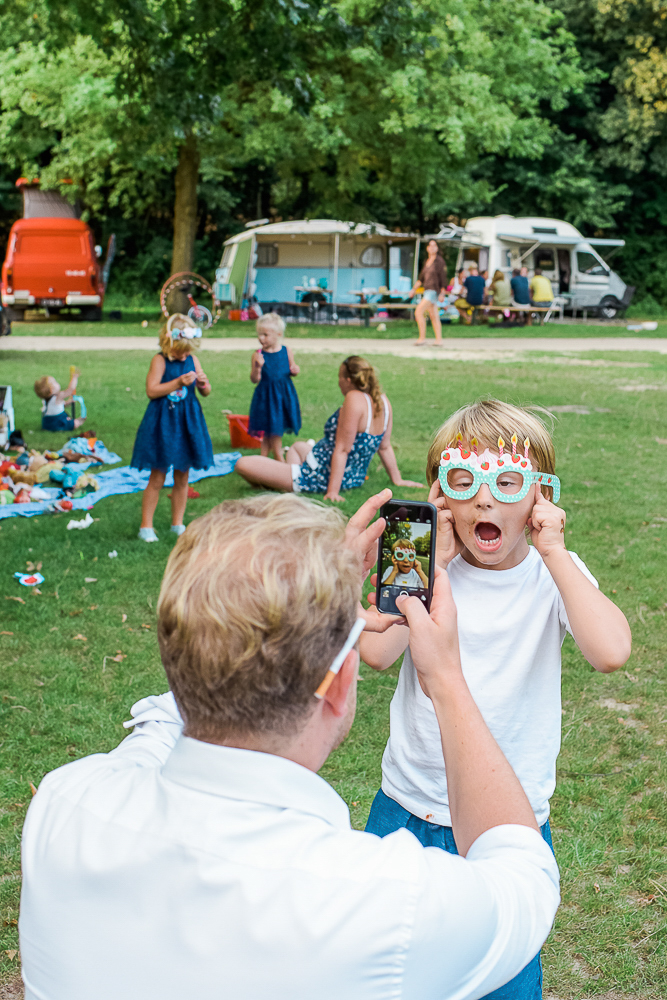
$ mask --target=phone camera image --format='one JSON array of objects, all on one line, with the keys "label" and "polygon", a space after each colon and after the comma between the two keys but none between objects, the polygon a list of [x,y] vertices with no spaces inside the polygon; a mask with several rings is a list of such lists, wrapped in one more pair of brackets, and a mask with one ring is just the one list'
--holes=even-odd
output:
[{"label": "phone camera image", "polygon": [[431,581],[430,577],[434,522],[429,505],[426,510],[421,506],[416,505],[413,509],[401,505],[386,515],[387,525],[381,539],[378,579],[378,607],[381,612],[392,614],[400,614],[395,602],[399,595],[417,596],[426,606],[430,606]]}]

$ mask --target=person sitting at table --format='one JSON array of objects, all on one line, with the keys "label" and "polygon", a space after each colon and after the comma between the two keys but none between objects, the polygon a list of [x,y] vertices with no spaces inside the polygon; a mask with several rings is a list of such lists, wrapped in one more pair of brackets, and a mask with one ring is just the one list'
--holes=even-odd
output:
[{"label": "person sitting at table", "polygon": [[530,304],[534,306],[543,308],[548,307],[552,304],[554,296],[550,279],[543,275],[541,269],[536,269],[533,277],[530,282],[530,293],[531,299]]},{"label": "person sitting at table", "polygon": [[517,305],[530,305],[530,290],[526,267],[520,268],[515,268],[512,273],[512,277],[510,282],[514,304]]},{"label": "person sitting at table", "polygon": [[484,277],[480,275],[477,266],[473,265],[470,270],[469,276],[465,278],[464,285],[466,293],[466,299],[463,307],[460,303],[461,299],[456,301],[455,305],[459,313],[464,324],[469,325],[472,319],[472,314],[475,308],[483,305],[485,292],[486,283]]},{"label": "person sitting at table", "polygon": [[[497,269],[494,273],[493,278],[488,290],[489,300],[489,304],[507,310],[511,304],[512,296],[512,290],[510,282],[506,276],[501,270]],[[505,311],[505,318],[509,317],[509,311]]]},{"label": "person sitting at table", "polygon": [[298,493],[324,493],[324,498],[336,502],[345,502],[339,492],[363,485],[371,459],[378,454],[393,484],[397,486],[421,488],[423,484],[402,478],[391,442],[393,416],[390,402],[382,392],[376,372],[367,360],[357,356],[350,356],[339,366],[338,385],[344,397],[343,405],[327,420],[321,441],[296,441],[287,451],[285,464],[259,456],[244,456],[237,461],[235,471],[252,484]]},{"label": "person sitting at table", "polygon": [[439,316],[440,305],[444,300],[447,283],[447,268],[436,241],[431,239],[427,246],[427,259],[418,277],[417,281],[409,293],[411,299],[421,283],[424,288],[423,298],[415,310],[415,319],[418,325],[419,337],[415,344],[422,347],[426,342],[426,313],[429,314],[433,328],[436,344],[441,344],[442,340],[441,324]]}]

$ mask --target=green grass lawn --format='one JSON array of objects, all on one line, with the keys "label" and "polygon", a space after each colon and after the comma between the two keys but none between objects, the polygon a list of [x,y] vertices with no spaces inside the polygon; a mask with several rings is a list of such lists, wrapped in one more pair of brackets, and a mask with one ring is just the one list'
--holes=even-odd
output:
[{"label": "green grass lawn", "polygon": [[[625,323],[617,325],[590,322],[571,324],[550,323],[543,326],[504,328],[497,324],[481,324],[473,326],[443,324],[443,337],[506,337],[520,339],[526,337],[550,338],[605,337],[667,337],[667,320],[661,320],[656,331],[627,332]],[[51,336],[145,336],[155,338],[163,321],[158,310],[124,310],[122,320],[109,320],[107,314],[102,322],[95,323],[62,319],[44,320],[33,322],[16,322],[12,325],[14,335]],[[367,337],[382,339],[409,339],[417,336],[417,326],[413,320],[395,320],[386,322],[386,331],[377,331],[378,322],[371,323],[368,328],[362,325],[288,324],[288,337],[329,338]],[[204,335],[215,338],[254,336],[254,321],[236,322],[221,320]],[[432,339],[433,335],[430,323],[427,327],[427,336]],[[144,321],[149,325],[145,328],[141,326]]]},{"label": "green grass lawn", "polygon": [[[626,668],[609,677],[594,673],[568,637],[563,650],[563,743],[552,815],[554,843],[562,874],[563,903],[544,953],[546,994],[564,1000],[597,996],[663,998],[667,993],[667,700],[665,659],[667,603],[665,461],[667,457],[667,357],[635,354],[573,359],[467,363],[379,357],[376,364],[394,408],[394,442],[402,475],[421,480],[430,433],[454,408],[482,394],[585,412],[559,411],[555,433],[568,545],[586,561],[603,589],[627,614],[633,631],[634,653]],[[121,725],[135,699],[166,688],[155,639],[155,608],[164,565],[175,538],[169,534],[169,502],[161,498],[155,525],[161,542],[150,546],[138,540],[140,496],[111,497],[93,508],[94,524],[85,531],[65,531],[69,514],[0,520],[0,984],[16,975],[21,824],[32,792],[46,772],[77,757],[112,748],[125,735]],[[350,805],[354,825],[362,828],[380,779],[380,762],[388,730],[389,704],[398,676],[398,664],[381,675],[362,665],[358,714],[351,735],[322,771]],[[146,404],[143,385],[149,358],[143,353],[76,354],[91,425],[108,447],[129,460],[135,432]],[[17,421],[31,447],[61,446],[66,436],[42,433],[33,380],[47,372],[64,379],[71,359],[67,354],[1,353],[2,382],[13,385]],[[216,452],[230,449],[223,408],[247,413],[252,391],[246,354],[208,355],[205,361],[214,392],[203,404]],[[339,405],[335,358],[305,355],[297,385],[303,408],[303,437],[319,437],[326,417]],[[226,498],[248,494],[250,487],[234,475],[200,482],[201,499],[189,502],[188,517],[195,517]],[[347,495],[346,514],[388,481],[376,458],[364,488]],[[30,562],[41,562],[45,581],[38,596],[12,578]],[[417,500],[427,492],[413,489],[404,494]]]}]

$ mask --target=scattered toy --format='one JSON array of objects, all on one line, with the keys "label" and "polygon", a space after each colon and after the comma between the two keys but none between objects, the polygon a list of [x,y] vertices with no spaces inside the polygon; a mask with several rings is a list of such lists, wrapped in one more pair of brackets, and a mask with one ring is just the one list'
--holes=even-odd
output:
[{"label": "scattered toy", "polygon": [[14,575],[24,587],[33,587],[43,583],[45,578],[39,573],[26,574],[19,572],[15,572]]},{"label": "scattered toy", "polygon": [[84,529],[89,527],[93,523],[93,519],[89,512],[83,520],[77,520],[73,519],[68,522],[67,526],[67,530],[78,529]]},{"label": "scattered toy", "polygon": [[108,556],[110,558],[117,558],[118,554],[116,550],[114,550],[110,552],[109,551]]}]

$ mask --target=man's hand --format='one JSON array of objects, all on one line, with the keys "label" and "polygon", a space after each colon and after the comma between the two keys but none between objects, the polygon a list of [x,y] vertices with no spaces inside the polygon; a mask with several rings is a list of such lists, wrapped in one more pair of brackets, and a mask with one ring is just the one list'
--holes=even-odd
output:
[{"label": "man's hand", "polygon": [[463,547],[455,528],[453,512],[447,507],[447,499],[442,493],[439,481],[437,479],[432,485],[427,499],[437,508],[437,530],[435,556],[435,564],[445,570],[454,557],[462,551]]},{"label": "man's hand", "polygon": [[457,614],[447,573],[441,567],[436,567],[430,614],[426,611],[421,600],[416,597],[400,596],[396,599],[396,604],[404,615],[410,630],[410,647],[412,658],[423,691],[429,698],[441,681],[453,673],[460,674],[461,670],[457,624]]},{"label": "man's hand", "polygon": [[[376,590],[374,589],[366,596],[372,608],[364,609],[360,606],[359,616],[365,618],[366,622],[365,632],[384,632],[394,625],[407,625],[406,619],[402,616],[392,615],[379,612],[376,607]],[[373,573],[370,579],[373,588],[377,588],[377,573]],[[384,581],[384,585],[388,585],[388,581]]]},{"label": "man's hand", "polygon": [[[369,523],[382,506],[391,499],[392,493],[390,489],[386,489],[367,500],[351,518],[348,522],[345,534],[346,545],[361,557],[363,568],[362,579],[365,579],[377,560],[377,542],[385,528],[386,522],[384,518],[380,517],[370,525]],[[332,495],[329,499],[335,499]]]},{"label": "man's hand", "polygon": [[543,496],[539,484],[535,484],[535,504],[527,523],[530,530],[531,538],[533,544],[543,558],[548,557],[553,551],[566,548],[564,534],[566,518],[566,513]]}]

